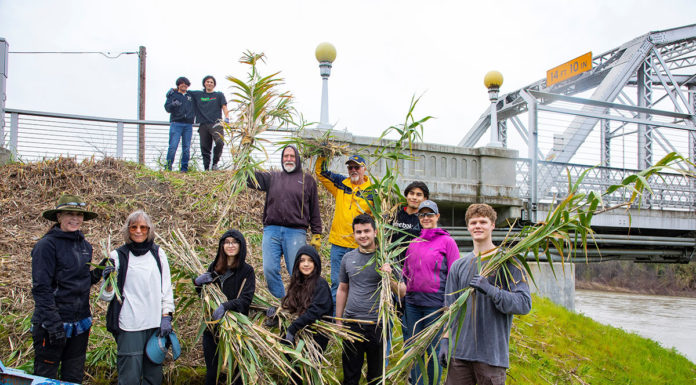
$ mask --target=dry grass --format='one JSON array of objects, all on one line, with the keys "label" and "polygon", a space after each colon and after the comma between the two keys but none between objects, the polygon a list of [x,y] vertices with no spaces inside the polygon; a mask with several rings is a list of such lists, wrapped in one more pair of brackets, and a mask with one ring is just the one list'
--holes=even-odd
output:
[{"label": "dry grass", "polygon": [[[94,247],[93,262],[99,262],[106,239],[111,235],[112,247],[121,245],[119,231],[128,213],[142,208],[152,216],[157,232],[166,237],[170,229],[179,228],[195,247],[211,258],[217,250],[219,235],[213,232],[221,211],[219,195],[229,178],[226,172],[196,172],[184,174],[176,172],[154,172],[134,164],[109,158],[101,160],[88,160],[78,163],[72,159],[60,158],[30,164],[11,164],[0,167],[0,238],[0,309],[2,314],[32,315],[34,305],[31,293],[31,249],[52,225],[40,216],[43,211],[54,207],[57,198],[62,192],[81,195],[88,204],[88,209],[99,214],[98,218],[83,224],[83,231],[87,239]],[[224,228],[240,228],[249,243],[247,262],[255,268],[259,286],[264,286],[261,255],[262,221],[264,194],[246,189],[239,194],[224,221]],[[201,343],[193,344],[201,314],[176,314],[175,327],[183,343],[183,353],[176,366],[203,366]],[[5,362],[21,341],[31,341],[24,321],[0,327],[0,356]],[[332,215],[332,200],[320,189],[322,217],[327,229]],[[92,306],[96,325],[104,325],[105,303],[98,302]],[[25,364],[33,356],[24,350],[14,366]],[[324,271],[328,277],[329,269],[328,252],[324,252]],[[190,290],[184,285],[177,285],[176,290]],[[181,297],[182,292],[175,292],[175,300]],[[99,286],[94,285],[93,296],[98,292]],[[90,349],[96,346],[97,341],[92,341]],[[171,363],[167,369],[175,371]]]}]

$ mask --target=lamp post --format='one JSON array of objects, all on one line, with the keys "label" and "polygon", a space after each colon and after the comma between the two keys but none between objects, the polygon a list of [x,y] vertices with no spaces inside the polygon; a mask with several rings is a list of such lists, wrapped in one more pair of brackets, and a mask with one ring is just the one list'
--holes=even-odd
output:
[{"label": "lamp post", "polygon": [[502,144],[499,139],[497,115],[497,110],[496,106],[497,104],[500,86],[503,84],[503,75],[498,71],[493,70],[487,73],[484,78],[484,86],[488,89],[489,99],[491,103],[490,110],[490,141],[488,146],[493,147],[502,147]]},{"label": "lamp post", "polygon": [[336,48],[331,43],[323,42],[316,47],[315,54],[316,59],[319,61],[320,74],[322,78],[322,88],[321,111],[319,128],[324,129],[328,129],[331,127],[329,123],[328,98],[328,79],[331,73],[332,64],[336,57]]}]

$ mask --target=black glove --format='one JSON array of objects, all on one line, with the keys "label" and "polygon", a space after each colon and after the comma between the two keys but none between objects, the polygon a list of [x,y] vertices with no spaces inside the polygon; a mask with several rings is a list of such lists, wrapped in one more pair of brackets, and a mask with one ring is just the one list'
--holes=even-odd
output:
[{"label": "black glove", "polygon": [[67,340],[64,327],[60,324],[46,329],[49,337],[49,344],[56,346],[62,346],[66,344]]},{"label": "black glove", "polygon": [[173,330],[172,325],[172,317],[168,315],[162,317],[160,326],[159,331],[159,336],[161,337],[165,337],[169,335],[172,331]]},{"label": "black glove", "polygon": [[286,344],[294,346],[295,339],[295,335],[289,331],[286,334],[285,338]]},{"label": "black glove", "polygon": [[226,311],[226,310],[224,307],[224,305],[220,305],[213,313],[212,316],[212,320],[215,321],[220,320],[224,315]]},{"label": "black glove", "polygon": [[[109,276],[109,275],[113,273],[116,269],[115,270],[115,266],[111,265],[107,266],[105,266],[102,272],[102,277],[105,281]],[[114,261],[110,260],[112,263],[113,265],[113,262]]]},{"label": "black glove", "polygon": [[274,306],[270,306],[266,311],[266,317],[272,318],[276,316],[277,308]]},{"label": "black glove", "polygon": [[167,98],[174,94],[175,90],[176,89],[173,88],[169,89],[169,90],[166,95]]},{"label": "black glove", "polygon": [[491,285],[487,278],[478,274],[475,274],[469,284],[469,286],[473,287],[478,291],[489,296],[493,296],[496,293],[497,289],[495,286]]},{"label": "black glove", "polygon": [[178,107],[182,105],[182,104],[179,100],[176,100],[172,101],[171,105],[174,107]]},{"label": "black glove", "polygon": [[441,367],[446,368],[448,364],[447,358],[449,347],[449,339],[447,338],[443,338],[440,342],[440,346],[438,354],[438,359],[441,366]]},{"label": "black glove", "polygon": [[200,286],[213,282],[214,278],[211,272],[206,272],[194,279],[194,283],[196,286]]}]

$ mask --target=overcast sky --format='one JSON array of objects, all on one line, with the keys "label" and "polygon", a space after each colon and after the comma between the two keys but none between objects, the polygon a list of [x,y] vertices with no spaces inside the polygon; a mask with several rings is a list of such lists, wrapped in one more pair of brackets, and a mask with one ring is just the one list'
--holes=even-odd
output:
[{"label": "overcast sky", "polygon": [[[696,0],[653,1],[634,0],[540,1],[289,1],[125,1],[111,2],[83,0],[41,1],[0,0],[0,36],[6,38],[12,51],[137,51],[140,45],[147,46],[147,120],[168,120],[163,107],[165,93],[179,75],[186,75],[199,90],[202,77],[210,73],[218,79],[218,90],[229,93],[227,75],[244,76],[246,68],[237,62],[243,51],[264,52],[268,58],[262,72],[282,71],[287,89],[296,95],[296,106],[308,120],[319,120],[321,81],[314,51],[318,43],[329,40],[338,49],[329,84],[331,124],[359,135],[374,135],[393,124],[402,122],[412,95],[423,95],[415,115],[437,117],[426,125],[425,141],[456,145],[487,106],[487,94],[482,79],[491,68],[502,72],[505,79],[501,92],[510,92],[544,77],[546,70],[587,52],[602,53],[647,32],[696,23]],[[112,117],[137,118],[137,56],[128,54],[112,60],[99,55],[40,55],[10,54],[7,87],[7,107],[13,108]]]}]

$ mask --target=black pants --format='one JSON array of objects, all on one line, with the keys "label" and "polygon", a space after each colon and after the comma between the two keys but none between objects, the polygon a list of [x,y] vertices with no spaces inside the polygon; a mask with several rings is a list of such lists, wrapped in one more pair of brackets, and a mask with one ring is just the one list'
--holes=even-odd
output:
[{"label": "black pants", "polygon": [[352,323],[347,323],[350,329],[363,337],[365,341],[356,342],[352,343],[344,341],[342,357],[344,377],[343,385],[358,385],[361,375],[361,371],[366,355],[367,367],[367,377],[368,385],[377,384],[381,376],[384,365],[383,354],[383,343],[381,339],[382,328],[376,325],[372,325]]},{"label": "black pants", "polygon": [[214,142],[215,145],[213,152],[212,166],[216,166],[220,159],[224,145],[224,134],[222,125],[214,123],[201,123],[198,130],[199,134],[201,151],[204,169],[209,170],[211,158],[211,149]]},{"label": "black pants", "polygon": [[[62,345],[50,345],[48,333],[44,328],[39,325],[34,325],[32,333],[33,341],[33,347],[35,352],[34,367],[34,374],[40,376],[52,379],[59,379],[63,381],[77,383],[82,383],[83,377],[87,346],[89,338],[89,330],[79,335],[67,339],[66,343]],[[60,379],[58,376],[59,365],[60,367]]]},{"label": "black pants", "polygon": [[[214,385],[221,383],[225,383],[225,373],[220,374],[219,382],[217,380],[216,382],[218,365],[218,356],[217,352],[218,342],[217,338],[207,329],[203,333],[202,339],[204,358],[206,366],[206,370],[205,385]],[[233,385],[241,385],[243,384],[241,376],[232,382]],[[237,375],[237,369],[230,373],[233,377]],[[231,371],[231,368],[227,369]]]}]

